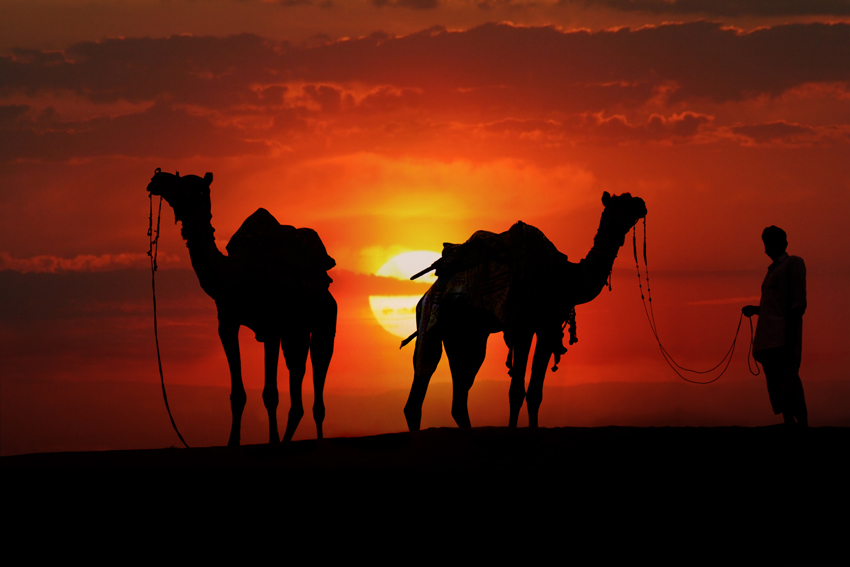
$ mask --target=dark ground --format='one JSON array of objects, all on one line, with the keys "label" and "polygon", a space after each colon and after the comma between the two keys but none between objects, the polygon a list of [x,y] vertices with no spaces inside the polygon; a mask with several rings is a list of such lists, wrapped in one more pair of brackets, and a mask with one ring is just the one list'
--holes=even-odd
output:
[{"label": "dark ground", "polygon": [[414,433],[396,433],[362,437],[296,441],[281,445],[249,445],[236,448],[216,447],[28,454],[0,457],[2,469],[265,469],[326,470],[390,469],[423,470],[453,469],[546,471],[573,474],[654,479],[659,476],[680,483],[723,482],[743,470],[764,475],[778,475],[784,466],[802,480],[827,482],[850,479],[846,456],[850,441],[850,428],[822,427],[790,432],[782,425],[763,427],[627,427],[514,429],[490,427],[468,429],[434,428]]},{"label": "dark ground", "polygon": [[272,547],[296,545],[318,538],[316,550],[325,556],[384,558],[396,562],[417,557],[443,561],[447,554],[462,553],[471,560],[595,564],[740,564],[847,565],[849,428],[819,427],[791,434],[782,426],[761,427],[661,428],[620,427],[515,429],[488,427],[470,429],[442,428],[365,437],[296,441],[285,445],[32,454],[0,457],[4,486],[4,517],[19,519],[4,539],[12,548],[23,536],[42,531],[64,535],[77,546],[106,529],[132,550],[175,538],[216,558],[224,539],[233,540],[232,528],[247,532],[232,542],[240,549],[255,547],[258,536]]}]

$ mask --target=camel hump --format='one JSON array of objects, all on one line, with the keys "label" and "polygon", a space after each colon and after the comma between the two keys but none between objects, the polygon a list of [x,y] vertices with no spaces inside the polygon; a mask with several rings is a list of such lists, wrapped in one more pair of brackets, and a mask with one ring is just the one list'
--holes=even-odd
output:
[{"label": "camel hump", "polygon": [[533,272],[550,270],[557,258],[567,259],[566,255],[559,252],[553,243],[538,228],[519,221],[508,230],[508,240],[511,251],[511,258],[514,263],[520,262]]},{"label": "camel hump", "polygon": [[447,276],[489,262],[497,261],[512,266],[530,262],[534,265],[550,265],[553,257],[561,254],[546,236],[538,229],[519,220],[507,231],[498,234],[483,230],[475,232],[467,241],[461,244],[444,243],[441,260],[437,268],[437,276]]},{"label": "camel hump", "polygon": [[308,228],[298,228],[288,225],[281,225],[268,210],[260,208],[245,220],[226,246],[229,255],[253,263],[259,262],[266,265],[272,273],[279,273],[280,278],[286,278],[284,272],[294,270],[299,274],[298,278],[311,287],[320,281],[326,288],[331,279],[324,273],[335,266],[335,260],[328,255],[323,243],[315,230]]},{"label": "camel hump", "polygon": [[263,208],[259,208],[244,221],[228,243],[226,247],[228,254],[236,256],[249,255],[265,252],[276,239],[281,226],[274,216]]},{"label": "camel hump", "polygon": [[296,235],[303,248],[304,248],[312,266],[316,269],[323,271],[328,271],[336,265],[335,260],[329,256],[321,239],[315,230],[308,228],[297,228]]},{"label": "camel hump", "polygon": [[480,230],[475,232],[466,242],[460,244],[444,243],[440,262],[436,269],[437,277],[443,277],[460,272],[490,261],[501,260],[507,260],[510,246],[507,233],[496,234],[492,232]]}]

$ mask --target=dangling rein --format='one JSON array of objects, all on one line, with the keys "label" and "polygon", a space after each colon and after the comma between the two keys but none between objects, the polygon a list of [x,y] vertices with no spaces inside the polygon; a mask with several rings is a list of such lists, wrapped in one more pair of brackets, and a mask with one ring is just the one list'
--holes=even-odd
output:
[{"label": "dangling rein", "polygon": [[177,435],[186,448],[189,448],[176,426],[168,403],[164,381],[158,337],[156,300],[155,283],[155,274],[157,267],[158,240],[160,232],[160,225],[162,196],[160,196],[158,211],[158,215],[155,234],[153,229],[152,214],[152,194],[149,192],[150,209],[148,234],[150,243],[150,247],[147,254],[150,258],[152,283],[154,324],[154,330],[159,373],[161,378],[162,392],[166,408],[172,425]]},{"label": "dangling rein", "polygon": [[[638,259],[636,240],[636,224],[633,228],[633,243],[634,257],[636,264],[638,281],[644,309],[653,334],[667,363],[681,379],[694,384],[709,384],[718,380],[727,370],[731,361],[735,348],[744,315],[741,313],[733,341],[729,349],[719,363],[710,369],[702,371],[685,368],[677,363],[662,344],[659,338],[653,312],[646,249],[646,217],[643,221],[643,256],[645,267],[645,278],[647,285],[647,297],[644,296]],[[696,374],[707,374],[724,365],[719,375],[711,380],[704,382],[689,379],[682,375],[679,370]],[[749,318],[751,336],[747,358],[748,369],[752,375],[756,376],[760,374],[758,362],[753,359],[755,363],[755,373],[750,363],[750,358],[752,357],[754,336],[752,319]],[[650,306],[647,309],[647,298]]]}]

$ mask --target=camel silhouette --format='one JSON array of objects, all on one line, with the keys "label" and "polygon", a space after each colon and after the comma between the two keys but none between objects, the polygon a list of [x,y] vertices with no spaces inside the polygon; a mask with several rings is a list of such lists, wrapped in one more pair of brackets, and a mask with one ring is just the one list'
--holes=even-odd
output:
[{"label": "camel silhouette", "polygon": [[[470,427],[468,393],[485,357],[488,335],[501,331],[509,348],[508,365],[511,378],[509,427],[516,427],[523,400],[527,400],[529,427],[537,427],[545,373],[551,357],[555,355],[555,367],[566,350],[563,345],[563,331],[570,322],[570,344],[576,342],[574,327],[575,306],[596,299],[608,280],[614,261],[627,233],[647,212],[644,200],[627,194],[612,196],[606,191],[601,198],[604,208],[592,249],[579,263],[572,263],[537,229],[519,221],[505,233],[476,232],[464,245],[444,244],[443,257],[415,277],[436,268],[437,280],[417,304],[417,331],[401,345],[417,337],[414,355],[414,379],[404,411],[410,431],[419,430],[423,403],[430,380],[441,358],[443,344],[449,361],[453,385],[452,416],[459,427]],[[537,338],[527,393],[525,387],[525,373],[534,334]]]},{"label": "camel silhouette", "polygon": [[247,399],[242,378],[238,332],[242,325],[254,331],[257,340],[264,343],[264,388],[262,396],[269,418],[269,443],[280,442],[276,413],[279,400],[277,385],[277,368],[281,347],[289,373],[291,402],[284,441],[291,440],[304,413],[301,392],[308,353],[313,367],[314,399],[313,413],[318,438],[322,438],[322,424],[325,416],[323,389],[334,346],[337,312],[337,305],[329,290],[330,279],[326,272],[336,264],[327,253],[317,233],[311,229],[282,225],[262,207],[246,219],[227,245],[225,255],[217,247],[211,222],[210,172],[203,177],[164,173],[158,167],[147,189],[153,195],[162,196],[174,210],[176,223],[182,221],[181,234],[187,245],[193,267],[203,290],[215,301],[219,320],[218,331],[227,359],[231,377],[232,426],[228,446],[240,445],[241,418]]}]

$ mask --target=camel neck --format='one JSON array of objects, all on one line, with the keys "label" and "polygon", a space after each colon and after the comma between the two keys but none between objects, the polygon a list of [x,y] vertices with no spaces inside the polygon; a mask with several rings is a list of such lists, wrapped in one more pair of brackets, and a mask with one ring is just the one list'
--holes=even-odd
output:
[{"label": "camel neck", "polygon": [[183,221],[182,235],[186,241],[192,265],[202,287],[206,293],[215,299],[222,279],[222,271],[227,258],[218,248],[215,242],[214,229],[210,223],[211,215],[205,222],[194,222],[188,219]]},{"label": "camel neck", "polygon": [[594,239],[593,246],[585,258],[580,261],[581,274],[576,291],[576,304],[586,303],[597,297],[606,284],[619,250],[623,243],[628,230],[617,227],[609,215],[603,212],[599,227]]}]

